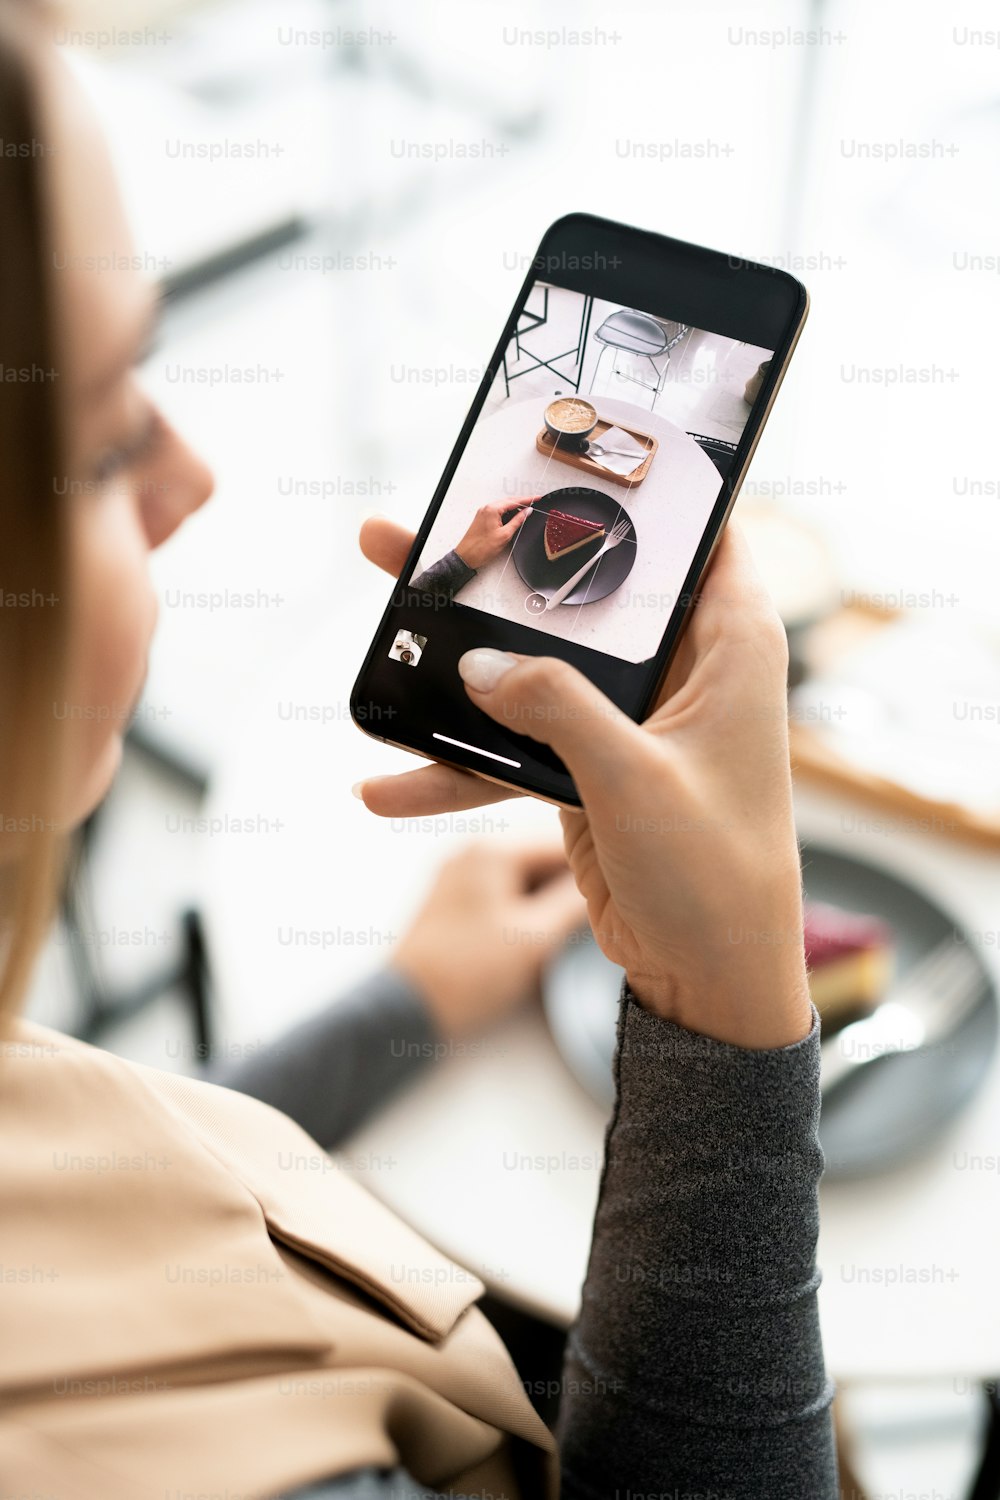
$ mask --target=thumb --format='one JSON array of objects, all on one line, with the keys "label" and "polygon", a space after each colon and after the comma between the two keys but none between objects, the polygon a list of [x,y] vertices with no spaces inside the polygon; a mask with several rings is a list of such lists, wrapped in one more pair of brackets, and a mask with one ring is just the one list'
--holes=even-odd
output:
[{"label": "thumb", "polygon": [[583,798],[608,784],[608,777],[620,778],[649,746],[643,731],[580,672],[559,658],[521,656],[491,648],[477,648],[463,654],[457,665],[472,702],[500,724],[549,747],[564,761]]}]

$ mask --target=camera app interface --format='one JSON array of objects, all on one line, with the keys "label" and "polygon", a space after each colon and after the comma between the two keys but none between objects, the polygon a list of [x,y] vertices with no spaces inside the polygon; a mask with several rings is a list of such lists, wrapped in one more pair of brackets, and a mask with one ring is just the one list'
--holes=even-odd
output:
[{"label": "camera app interface", "polygon": [[772,351],[540,281],[535,284],[412,574],[408,586],[634,664],[655,655],[765,376]]}]

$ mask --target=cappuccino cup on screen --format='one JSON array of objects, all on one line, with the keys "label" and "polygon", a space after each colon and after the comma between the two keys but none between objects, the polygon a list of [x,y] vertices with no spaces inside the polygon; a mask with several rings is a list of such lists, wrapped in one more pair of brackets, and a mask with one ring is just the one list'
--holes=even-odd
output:
[{"label": "cappuccino cup on screen", "polygon": [[546,429],[553,440],[563,447],[585,451],[588,439],[597,425],[599,419],[595,408],[591,403],[577,396],[563,396],[555,399],[545,408],[544,417]]}]

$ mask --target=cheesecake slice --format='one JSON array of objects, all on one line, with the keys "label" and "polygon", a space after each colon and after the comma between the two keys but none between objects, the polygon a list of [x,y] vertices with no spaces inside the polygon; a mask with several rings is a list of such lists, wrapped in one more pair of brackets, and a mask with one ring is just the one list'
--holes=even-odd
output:
[{"label": "cheesecake slice", "polygon": [[605,525],[580,518],[554,509],[548,513],[544,530],[544,546],[546,556],[550,563],[605,535]]},{"label": "cheesecake slice", "polygon": [[811,997],[827,1028],[837,1027],[859,1018],[873,1009],[887,989],[893,969],[893,934],[889,926],[879,918],[853,913],[828,904],[808,902],[805,907],[804,934]]}]

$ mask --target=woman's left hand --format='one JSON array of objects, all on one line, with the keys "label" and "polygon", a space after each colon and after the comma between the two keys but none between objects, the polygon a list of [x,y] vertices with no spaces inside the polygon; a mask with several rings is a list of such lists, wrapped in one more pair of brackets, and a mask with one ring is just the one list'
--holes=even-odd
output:
[{"label": "woman's left hand", "polygon": [[[488,502],[478,507],[466,532],[454,549],[467,567],[478,570],[500,555],[510,543],[529,515],[531,502],[539,496],[527,496]],[[516,511],[505,524],[503,517],[509,511]]]},{"label": "woman's left hand", "polygon": [[520,848],[501,841],[469,844],[444,864],[421,911],[399,942],[390,963],[420,990],[440,1034],[453,1039],[483,1028],[515,1008],[536,990],[542,967],[574,930],[586,925],[585,904],[568,869],[561,843],[554,842]]}]

